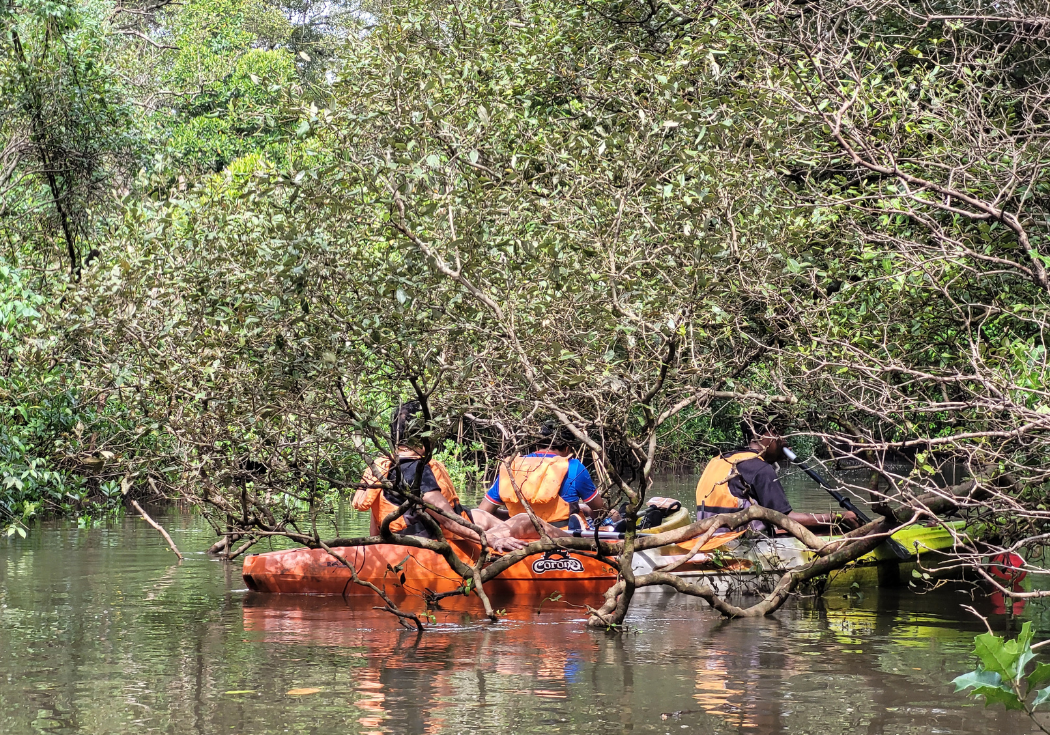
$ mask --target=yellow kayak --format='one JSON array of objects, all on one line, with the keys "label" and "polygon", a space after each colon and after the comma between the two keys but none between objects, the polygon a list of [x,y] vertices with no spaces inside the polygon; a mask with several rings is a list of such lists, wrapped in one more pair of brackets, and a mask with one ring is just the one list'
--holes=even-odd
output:
[{"label": "yellow kayak", "polygon": [[[751,591],[762,591],[787,570],[801,566],[815,559],[815,553],[792,536],[758,537],[740,531],[711,538],[711,547],[706,545],[672,573],[689,578],[704,579],[719,589],[731,587],[733,581],[748,581]],[[930,526],[917,524],[903,528],[892,536],[914,556],[901,561],[885,544],[828,576],[824,583],[826,587],[867,587],[905,583],[911,579],[913,570],[937,576],[938,552],[951,550],[965,536],[963,520]],[[693,550],[687,542],[636,553],[634,564],[636,574],[672,564]]]}]

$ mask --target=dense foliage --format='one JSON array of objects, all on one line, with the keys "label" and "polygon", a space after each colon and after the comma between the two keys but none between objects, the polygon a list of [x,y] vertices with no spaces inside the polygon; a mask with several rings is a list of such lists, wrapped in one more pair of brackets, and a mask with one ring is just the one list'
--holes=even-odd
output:
[{"label": "dense foliage", "polygon": [[[76,500],[152,491],[196,503],[223,534],[294,532],[317,541],[316,520],[357,478],[368,457],[389,449],[384,424],[393,400],[422,397],[433,415],[432,443],[491,470],[493,460],[523,447],[540,422],[553,416],[577,433],[611,500],[641,504],[658,461],[702,461],[718,442],[735,441],[738,416],[778,408],[821,451],[869,466],[872,497],[933,515],[951,505],[969,516],[983,537],[962,554],[972,562],[993,544],[1038,553],[1046,519],[1048,401],[1043,333],[1047,322],[1045,128],[1050,90],[1045,18],[988,16],[980,4],[821,3],[516,2],[506,5],[398,0],[367,7],[233,0],[127,5],[9,0],[3,5],[4,150],[0,162],[0,232],[5,248],[6,307],[3,452],[7,513],[21,518],[48,495]],[[976,479],[952,495],[938,478],[946,467]],[[90,472],[68,459],[79,456],[99,463]]]}]

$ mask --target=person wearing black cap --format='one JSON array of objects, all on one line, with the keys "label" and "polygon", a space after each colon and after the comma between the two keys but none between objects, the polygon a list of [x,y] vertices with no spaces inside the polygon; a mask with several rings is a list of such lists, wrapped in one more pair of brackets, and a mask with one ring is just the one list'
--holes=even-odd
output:
[{"label": "person wearing black cap", "polygon": [[[380,456],[372,464],[380,471],[381,477],[377,477],[370,468],[366,469],[361,485],[354,495],[352,505],[357,511],[371,511],[370,534],[377,535],[385,518],[395,514],[411,488],[416,488],[423,501],[452,515],[458,515],[484,530],[489,543],[494,550],[506,552],[522,548],[526,545],[519,537],[520,523],[511,526],[488,513],[477,509],[469,510],[463,507],[445,465],[432,457],[424,466],[423,460],[422,433],[426,428],[418,400],[397,404],[391,418],[391,440],[397,451],[396,457]],[[392,532],[428,537],[429,533],[426,523],[420,518],[418,509],[412,509],[391,522],[389,527]],[[444,514],[425,510],[443,528],[443,533],[477,542],[481,539],[475,531],[450,519]]]},{"label": "person wearing black cap", "polygon": [[697,520],[723,513],[733,513],[753,505],[764,507],[781,513],[807,527],[824,527],[838,523],[854,528],[857,524],[856,517],[852,512],[823,514],[801,513],[793,510],[777,474],[775,464],[786,459],[784,450],[788,445],[772,421],[744,424],[745,432],[752,437],[747,447],[721,454],[712,459],[705,468],[696,488]]}]

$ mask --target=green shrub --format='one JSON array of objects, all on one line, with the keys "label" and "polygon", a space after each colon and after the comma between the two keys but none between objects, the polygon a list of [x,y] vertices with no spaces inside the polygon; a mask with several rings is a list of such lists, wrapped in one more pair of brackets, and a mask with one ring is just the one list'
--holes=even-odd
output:
[{"label": "green shrub", "polygon": [[1050,663],[1039,662],[1030,672],[1026,670],[1036,655],[1031,642],[1034,636],[1031,622],[1025,622],[1017,638],[1009,641],[990,632],[975,637],[975,652],[982,663],[975,670],[962,675],[953,680],[957,692],[972,688],[968,695],[975,697],[984,696],[986,706],[994,703],[1002,704],[1007,710],[1020,710],[1032,717],[1036,708],[1050,700],[1050,675]]}]

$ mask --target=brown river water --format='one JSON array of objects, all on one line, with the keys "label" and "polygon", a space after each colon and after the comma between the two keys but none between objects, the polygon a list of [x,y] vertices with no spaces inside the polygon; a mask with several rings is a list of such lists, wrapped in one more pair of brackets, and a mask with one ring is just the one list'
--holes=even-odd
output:
[{"label": "brown river water", "polygon": [[[90,529],[57,522],[36,526],[26,541],[0,541],[0,733],[185,734],[522,733],[887,733],[1028,733],[1035,729],[1027,718],[953,694],[950,679],[973,668],[972,639],[984,627],[959,606],[973,603],[1001,631],[1029,619],[1050,633],[1050,615],[1042,604],[1018,605],[1011,618],[992,600],[952,586],[920,595],[905,589],[885,589],[794,601],[769,619],[724,621],[703,603],[660,592],[640,594],[631,610],[629,635],[586,630],[583,611],[558,601],[503,600],[507,619],[491,625],[468,611],[439,611],[436,625],[422,635],[400,629],[390,616],[340,598],[265,596],[246,592],[239,565],[213,560],[202,553],[214,538],[192,514],[166,513],[161,519],[187,557],[178,564],[157,533],[131,515]],[[827,496],[793,483],[788,491],[798,510],[827,511]],[[657,489],[686,498],[694,479],[684,478]]]}]

